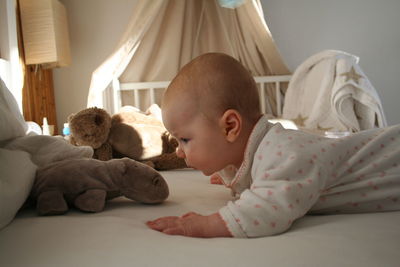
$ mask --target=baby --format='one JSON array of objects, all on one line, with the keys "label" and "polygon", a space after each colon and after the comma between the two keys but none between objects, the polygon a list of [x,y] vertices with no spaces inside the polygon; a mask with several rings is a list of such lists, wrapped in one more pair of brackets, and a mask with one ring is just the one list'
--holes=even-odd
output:
[{"label": "baby", "polygon": [[284,129],[280,124],[272,124],[260,112],[258,91],[253,77],[238,61],[227,55],[219,53],[210,53],[199,56],[183,67],[165,92],[162,105],[162,115],[165,126],[180,143],[176,153],[185,160],[188,166],[200,170],[206,175],[212,175],[217,172],[222,181],[238,198],[216,212],[206,216],[191,212],[179,217],[175,216],[163,217],[146,223],[149,227],[167,234],[197,237],[257,237],[274,235],[286,231],[294,221],[308,213],[321,214],[389,211],[400,210],[400,125],[379,129],[367,130],[341,139],[330,139],[300,131]]}]

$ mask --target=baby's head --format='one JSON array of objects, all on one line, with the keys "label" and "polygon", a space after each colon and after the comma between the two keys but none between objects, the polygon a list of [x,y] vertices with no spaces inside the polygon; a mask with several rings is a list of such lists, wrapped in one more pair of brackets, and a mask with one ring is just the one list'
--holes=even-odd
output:
[{"label": "baby's head", "polygon": [[220,117],[227,109],[236,109],[245,119],[253,122],[258,120],[260,116],[259,96],[255,81],[249,71],[238,61],[232,57],[221,53],[207,53],[196,58],[183,67],[178,74],[172,81],[165,93],[163,101],[163,106],[167,106],[171,101],[176,103],[176,99],[182,97],[187,101],[191,101],[197,111],[210,118]]},{"label": "baby's head", "polygon": [[196,58],[183,67],[168,87],[163,97],[162,110],[163,120],[166,127],[178,140],[179,144],[177,155],[185,158],[188,165],[200,169],[207,175],[219,170],[230,164],[240,166],[248,137],[253,127],[261,115],[260,111],[258,91],[254,80],[250,73],[235,59],[227,55],[219,53],[207,53]]}]

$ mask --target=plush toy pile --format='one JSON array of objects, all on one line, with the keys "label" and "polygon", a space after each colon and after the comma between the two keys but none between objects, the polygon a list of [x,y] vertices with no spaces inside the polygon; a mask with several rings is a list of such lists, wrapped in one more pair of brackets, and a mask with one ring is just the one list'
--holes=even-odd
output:
[{"label": "plush toy pile", "polygon": [[134,160],[127,158],[104,161],[86,158],[70,159],[55,162],[37,170],[36,178],[31,193],[32,198],[37,202],[36,206],[37,210],[40,215],[54,215],[66,213],[70,206],[76,207],[80,210],[88,212],[99,212],[103,210],[106,200],[121,196],[143,203],[150,204],[160,203],[168,197],[169,193],[168,185],[164,179],[157,171],[150,167]]},{"label": "plush toy pile", "polygon": [[[20,208],[26,203],[25,207],[32,203],[31,201],[25,202],[29,196],[36,201],[38,213],[42,215],[63,214],[72,206],[87,212],[97,212],[102,211],[107,200],[121,195],[142,203],[160,203],[168,197],[169,192],[167,183],[157,171],[150,167],[134,160],[126,158],[103,161],[92,158],[94,149],[90,146],[74,146],[60,136],[38,135],[30,130],[18,108],[17,102],[2,80],[0,79],[0,209],[0,229],[10,223]],[[111,120],[107,119],[107,113],[96,110],[96,115],[89,118],[93,118],[92,139],[86,136],[87,144],[94,144],[98,149],[104,143],[108,134],[104,134],[104,129],[110,128]],[[103,152],[97,151],[99,155],[108,149],[104,148]],[[101,139],[99,143],[94,142]]]},{"label": "plush toy pile", "polygon": [[75,114],[70,115],[68,119],[71,134],[70,139],[72,144],[80,146],[91,146],[94,150],[94,158],[105,161],[113,158],[128,157],[132,159],[141,161],[153,167],[157,170],[166,170],[186,167],[185,161],[176,156],[176,152],[177,142],[168,133],[160,120],[150,115],[146,115],[136,111],[125,109],[111,117],[104,109],[94,107],[85,109]]}]

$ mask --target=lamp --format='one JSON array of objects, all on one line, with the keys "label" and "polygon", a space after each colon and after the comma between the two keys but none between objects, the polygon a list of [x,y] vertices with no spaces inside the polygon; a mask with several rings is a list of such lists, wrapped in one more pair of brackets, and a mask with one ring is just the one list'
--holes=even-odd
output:
[{"label": "lamp", "polygon": [[25,55],[25,64],[39,64],[44,68],[67,66],[71,63],[70,57],[69,38],[66,11],[64,6],[57,0],[19,0],[20,8],[22,32]]}]

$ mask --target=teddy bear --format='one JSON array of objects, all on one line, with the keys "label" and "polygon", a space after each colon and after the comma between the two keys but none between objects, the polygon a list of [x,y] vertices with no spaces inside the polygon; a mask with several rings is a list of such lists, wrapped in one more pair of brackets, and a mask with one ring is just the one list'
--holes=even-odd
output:
[{"label": "teddy bear", "polygon": [[140,112],[127,108],[123,109],[111,117],[104,109],[93,107],[87,108],[75,114],[71,114],[68,119],[70,130],[70,142],[75,145],[82,145],[91,146],[94,150],[94,158],[101,160],[109,160],[113,158],[128,157],[135,160],[141,161],[153,167],[157,170],[167,170],[187,167],[185,161],[176,155],[177,141],[170,136],[160,120],[153,116],[144,114]]},{"label": "teddy bear", "polygon": [[92,147],[94,151],[93,158],[104,160],[110,160],[112,155],[112,149],[111,145],[108,141],[108,137],[111,127],[111,116],[103,109],[94,107],[92,108],[88,108],[81,111],[76,114],[71,114],[68,118],[70,133],[69,140],[71,144],[79,146],[88,146]]},{"label": "teddy bear", "polygon": [[169,188],[164,178],[154,169],[142,163],[128,158],[114,159],[107,161],[103,161],[91,158],[74,158],[55,162],[38,169],[34,183],[31,192],[31,199],[36,202],[36,208],[39,215],[52,215],[63,214],[67,212],[71,205],[82,211],[89,212],[98,212],[103,211],[106,201],[119,196],[124,196],[130,199],[141,203],[154,204],[163,202],[169,196]]}]

